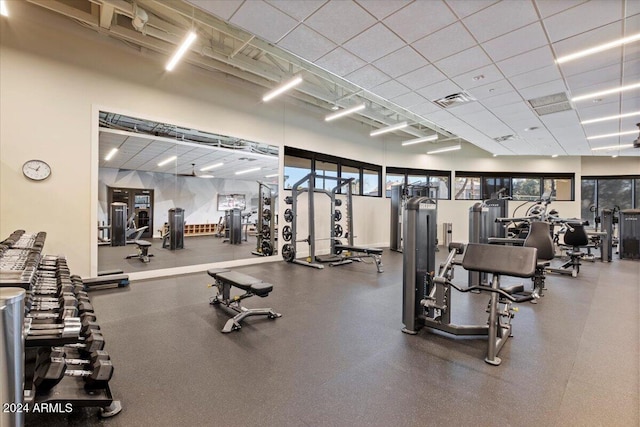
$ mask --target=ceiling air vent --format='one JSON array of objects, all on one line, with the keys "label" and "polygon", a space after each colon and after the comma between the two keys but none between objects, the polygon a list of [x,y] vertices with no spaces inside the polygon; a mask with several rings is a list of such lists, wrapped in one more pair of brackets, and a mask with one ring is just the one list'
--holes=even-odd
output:
[{"label": "ceiling air vent", "polygon": [[465,91],[462,92],[446,96],[442,98],[432,101],[443,108],[448,108],[460,105],[471,102],[476,101],[476,100],[472,95]]},{"label": "ceiling air vent", "polygon": [[573,109],[565,92],[562,92],[554,94],[545,96],[528,100],[529,104],[532,106],[536,113],[541,116]]},{"label": "ceiling air vent", "polygon": [[515,136],[511,134],[512,135],[507,135],[494,138],[493,137],[494,141],[498,142],[502,142],[511,140],[515,139]]}]

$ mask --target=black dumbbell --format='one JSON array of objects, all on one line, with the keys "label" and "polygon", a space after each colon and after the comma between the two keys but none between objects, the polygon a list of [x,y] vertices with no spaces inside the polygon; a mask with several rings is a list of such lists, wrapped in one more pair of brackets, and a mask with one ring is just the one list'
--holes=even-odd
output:
[{"label": "black dumbbell", "polygon": [[25,300],[25,306],[30,310],[39,310],[44,311],[62,308],[73,307],[78,307],[78,300],[72,295],[64,294],[57,298],[35,297],[29,295]]},{"label": "black dumbbell", "polygon": [[86,354],[88,354],[98,350],[103,350],[105,345],[105,341],[102,335],[99,330],[88,330],[85,338],[81,338],[78,343],[65,345],[65,347],[73,348],[78,350]]},{"label": "black dumbbell", "polygon": [[33,321],[30,317],[25,319],[25,331],[28,336],[54,336],[59,338],[78,337],[82,327],[80,318],[74,317],[64,318],[62,323],[47,324],[39,323],[33,323]]},{"label": "black dumbbell", "polygon": [[42,393],[48,392],[60,382],[64,376],[83,377],[85,380],[85,388],[90,389],[104,388],[113,375],[113,367],[111,360],[97,359],[87,360],[86,369],[78,370],[73,370],[67,369],[66,359],[62,357],[53,356],[58,354],[57,351],[47,358],[43,355],[40,359],[39,363],[35,371],[33,381],[37,392]]}]

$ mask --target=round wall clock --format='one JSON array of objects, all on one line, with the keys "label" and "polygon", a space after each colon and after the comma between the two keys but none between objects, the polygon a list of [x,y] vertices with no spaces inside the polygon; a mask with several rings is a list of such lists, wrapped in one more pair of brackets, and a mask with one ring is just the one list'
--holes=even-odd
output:
[{"label": "round wall clock", "polygon": [[25,162],[22,168],[24,176],[28,178],[35,181],[41,181],[47,179],[51,174],[51,167],[45,162],[41,160],[30,160]]}]

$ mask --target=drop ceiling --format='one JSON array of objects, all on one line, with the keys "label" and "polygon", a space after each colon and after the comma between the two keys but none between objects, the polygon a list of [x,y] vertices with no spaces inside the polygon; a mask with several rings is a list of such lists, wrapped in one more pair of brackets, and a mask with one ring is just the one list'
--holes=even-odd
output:
[{"label": "drop ceiling", "polygon": [[[261,87],[272,87],[294,73],[305,73],[305,82],[289,96],[328,111],[334,105],[345,107],[364,100],[368,107],[357,119],[376,128],[407,119],[412,125],[403,131],[406,139],[438,133],[441,141],[459,137],[491,153],[502,155],[611,155],[619,152],[591,152],[593,147],[632,143],[636,134],[588,141],[589,136],[636,130],[640,116],[584,125],[580,121],[640,110],[640,89],[570,103],[568,110],[539,116],[527,100],[566,92],[569,98],[600,90],[640,82],[640,41],[559,65],[554,59],[589,47],[640,32],[640,0],[431,0],[425,1],[325,0],[193,0],[186,2],[137,1],[137,6],[146,9],[150,18],[141,32],[132,29],[133,4],[122,0],[94,0],[92,4],[101,6],[99,11],[70,7],[64,2],[49,0],[28,1],[64,14],[112,36],[164,54],[173,52],[189,27],[196,25],[201,40],[185,60],[195,65],[228,73]],[[464,90],[476,100],[444,109],[433,102],[438,99]],[[639,149],[620,150],[619,155],[640,156]],[[507,134],[515,137],[498,141]]]}]

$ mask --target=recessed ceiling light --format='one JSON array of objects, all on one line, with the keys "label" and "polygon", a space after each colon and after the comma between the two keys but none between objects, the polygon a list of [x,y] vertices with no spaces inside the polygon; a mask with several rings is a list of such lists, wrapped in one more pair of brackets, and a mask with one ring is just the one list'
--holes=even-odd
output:
[{"label": "recessed ceiling light", "polygon": [[558,154],[554,154],[550,156],[553,158],[557,158],[558,156]]},{"label": "recessed ceiling light", "polygon": [[493,157],[498,157],[498,154],[493,154]]},{"label": "recessed ceiling light", "polygon": [[589,137],[587,137],[587,140],[601,139],[603,138],[619,136],[629,135],[637,133],[637,129],[632,131],[627,131],[615,133],[598,135]]},{"label": "recessed ceiling light", "polygon": [[538,129],[540,128],[536,126],[532,126],[532,127],[525,128],[524,131],[526,132],[533,131]]},{"label": "recessed ceiling light", "polygon": [[595,98],[597,99],[593,99],[593,101],[591,102],[596,103],[602,102],[602,98]]},{"label": "recessed ceiling light", "polygon": [[622,45],[640,40],[640,33],[636,34],[622,38],[606,43],[590,48],[567,55],[561,57],[556,60],[556,63],[560,64],[583,57],[587,56],[606,50],[617,47]]},{"label": "recessed ceiling light", "polygon": [[571,99],[574,102],[582,100],[595,98],[606,95],[618,93],[638,88],[640,88],[640,81],[632,84],[618,87],[606,90],[578,96]]},{"label": "recessed ceiling light", "polygon": [[617,158],[619,156],[617,154],[615,155],[610,156],[613,158]]},{"label": "recessed ceiling light", "polygon": [[618,115],[603,117],[595,119],[586,120],[579,122],[582,124],[589,124],[594,123],[611,120],[629,117],[640,115],[640,111],[636,111],[636,112],[627,113]]},{"label": "recessed ceiling light", "polygon": [[7,17],[9,16],[8,14],[8,10],[5,3],[7,3],[3,0],[0,0],[0,15]]},{"label": "recessed ceiling light", "polygon": [[485,76],[483,75],[478,75],[471,78],[475,81],[479,81],[485,78]]}]

